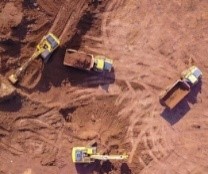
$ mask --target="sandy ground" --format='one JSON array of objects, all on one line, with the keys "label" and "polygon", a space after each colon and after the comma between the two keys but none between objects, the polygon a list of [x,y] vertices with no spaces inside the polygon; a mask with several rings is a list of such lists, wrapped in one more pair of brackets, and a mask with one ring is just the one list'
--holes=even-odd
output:
[{"label": "sandy ground", "polygon": [[[33,53],[34,47],[49,30],[60,37],[62,45],[53,55],[48,64],[43,64],[41,60],[33,62],[20,82],[16,87],[19,95],[13,99],[0,104],[0,174],[91,174],[102,174],[106,173],[113,174],[206,174],[208,170],[208,111],[207,107],[208,97],[207,64],[208,44],[208,0],[181,0],[159,1],[145,0],[140,1],[132,0],[104,0],[99,4],[91,4],[89,0],[50,0],[30,0],[0,1],[0,75],[8,76]],[[194,87],[192,91],[174,110],[170,111],[161,106],[159,102],[159,94],[179,77],[181,72],[192,64],[196,64],[203,72],[202,83]],[[114,60],[114,71],[110,73],[99,74],[86,72],[63,66],[63,59],[66,48],[72,48],[95,54],[102,54],[108,56]],[[129,153],[129,161],[96,163],[91,165],[74,165],[71,160],[71,147],[76,146],[84,146],[93,140],[97,141],[99,150],[108,153]]]}]

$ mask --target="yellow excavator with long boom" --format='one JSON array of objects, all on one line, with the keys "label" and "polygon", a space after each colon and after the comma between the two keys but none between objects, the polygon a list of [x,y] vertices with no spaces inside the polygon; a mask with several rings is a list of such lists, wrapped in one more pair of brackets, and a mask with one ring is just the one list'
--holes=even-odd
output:
[{"label": "yellow excavator with long boom", "polygon": [[51,33],[48,33],[48,34],[44,36],[40,42],[36,47],[35,51],[31,57],[20,67],[11,75],[8,78],[10,82],[8,82],[8,80],[2,76],[0,74],[0,102],[4,101],[13,97],[16,93],[16,88],[12,85],[16,84],[21,77],[21,76],[25,71],[32,61],[36,59],[40,54],[43,59],[46,63],[56,48],[60,45],[60,41],[59,40],[56,36]]},{"label": "yellow excavator with long boom", "polygon": [[40,42],[36,47],[36,49],[32,56],[19,68],[13,74],[9,76],[9,79],[12,84],[16,84],[21,76],[33,60],[35,60],[40,54],[43,59],[46,63],[51,56],[55,49],[60,45],[60,41],[59,40],[54,34],[50,33],[49,33],[45,36],[44,36]]},{"label": "yellow excavator with long boom", "polygon": [[97,147],[73,147],[72,152],[72,161],[75,163],[90,163],[95,162],[95,160],[107,161],[108,160],[126,160],[128,157],[128,155],[102,155],[98,153],[97,152]]}]

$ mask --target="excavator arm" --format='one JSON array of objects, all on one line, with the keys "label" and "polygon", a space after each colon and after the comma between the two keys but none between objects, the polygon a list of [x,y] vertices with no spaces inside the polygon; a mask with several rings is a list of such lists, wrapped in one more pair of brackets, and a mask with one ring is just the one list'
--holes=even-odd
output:
[{"label": "excavator arm", "polygon": [[91,155],[90,158],[104,161],[109,160],[126,160],[128,157],[128,155],[102,155],[96,154],[98,155]]},{"label": "excavator arm", "polygon": [[9,76],[9,79],[12,84],[16,84],[18,80],[24,71],[25,71],[32,61],[36,59],[41,53],[41,51],[36,51],[22,66],[15,71],[15,73],[13,73],[13,74]]}]

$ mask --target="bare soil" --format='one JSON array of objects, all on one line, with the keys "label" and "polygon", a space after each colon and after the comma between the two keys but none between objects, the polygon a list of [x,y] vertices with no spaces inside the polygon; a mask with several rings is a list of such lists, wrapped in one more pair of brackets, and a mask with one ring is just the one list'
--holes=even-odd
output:
[{"label": "bare soil", "polygon": [[[108,174],[148,174],[153,173],[164,174],[168,173],[179,174],[206,174],[208,170],[208,111],[207,107],[208,99],[207,64],[208,44],[208,0],[182,0],[159,1],[144,0],[140,1],[132,0],[104,0],[100,3],[87,0],[28,0],[15,0],[10,1],[0,1],[0,75],[7,77],[27,59],[32,55],[35,46],[48,31],[52,32],[61,39],[61,45],[46,65],[40,59],[33,62],[17,86],[18,95],[14,98],[0,104],[0,174],[7,174],[69,174]],[[179,77],[181,72],[193,64],[197,65],[203,72],[202,82],[194,87],[188,96],[174,109],[170,111],[159,104],[159,95],[165,88]],[[66,48],[72,48],[92,54],[106,55],[114,60],[114,72],[101,74],[84,72],[62,65]],[[97,162],[89,165],[76,165],[71,162],[71,149],[75,146],[85,146],[93,141],[97,141],[99,151],[108,154],[127,153],[129,157],[128,161]]]}]

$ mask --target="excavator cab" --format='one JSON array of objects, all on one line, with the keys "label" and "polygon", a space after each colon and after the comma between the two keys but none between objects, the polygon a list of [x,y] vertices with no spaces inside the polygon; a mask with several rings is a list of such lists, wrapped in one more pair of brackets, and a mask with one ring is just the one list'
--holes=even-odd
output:
[{"label": "excavator cab", "polygon": [[113,64],[113,61],[112,60],[107,58],[103,56],[95,56],[94,59],[95,60],[93,69],[96,71],[100,72],[105,71],[106,71],[110,72],[112,68]]},{"label": "excavator cab", "polygon": [[56,36],[51,33],[50,33],[45,36],[43,38],[37,46],[37,53],[38,51],[41,55],[41,56],[45,63],[48,61],[52,54],[55,49],[60,45],[60,41],[59,40]]},{"label": "excavator cab", "polygon": [[96,147],[74,147],[72,150],[72,161],[75,163],[90,163],[96,161],[90,157],[91,155],[96,154]]}]

